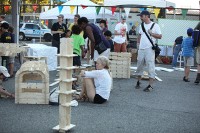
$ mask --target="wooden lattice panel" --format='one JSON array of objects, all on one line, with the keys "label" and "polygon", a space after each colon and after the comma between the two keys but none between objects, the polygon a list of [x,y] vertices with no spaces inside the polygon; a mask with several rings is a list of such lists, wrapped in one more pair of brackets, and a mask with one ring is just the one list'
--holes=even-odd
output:
[{"label": "wooden lattice panel", "polygon": [[130,74],[131,58],[131,53],[125,53],[127,52],[122,53],[112,52],[111,53],[109,57],[110,61],[110,69],[112,73],[112,77],[115,78],[130,78]]},{"label": "wooden lattice panel", "polygon": [[35,61],[28,61],[23,64],[22,64],[21,68],[17,71],[16,75],[15,86],[15,103],[26,104],[48,104],[49,102],[49,76],[48,69],[47,65],[43,62]]}]

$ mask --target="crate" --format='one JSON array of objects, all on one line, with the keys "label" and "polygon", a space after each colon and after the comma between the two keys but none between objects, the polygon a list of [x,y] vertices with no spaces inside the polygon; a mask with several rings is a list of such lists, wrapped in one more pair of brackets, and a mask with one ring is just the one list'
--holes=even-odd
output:
[{"label": "crate", "polygon": [[130,78],[130,74],[131,58],[131,53],[123,52],[124,53],[112,52],[111,53],[109,57],[110,61],[110,70],[112,74],[112,77],[115,78]]},{"label": "crate", "polygon": [[15,78],[16,76],[15,83],[15,103],[20,104],[49,104],[49,76],[48,69],[47,65],[43,62],[35,61],[26,61],[17,72]]}]

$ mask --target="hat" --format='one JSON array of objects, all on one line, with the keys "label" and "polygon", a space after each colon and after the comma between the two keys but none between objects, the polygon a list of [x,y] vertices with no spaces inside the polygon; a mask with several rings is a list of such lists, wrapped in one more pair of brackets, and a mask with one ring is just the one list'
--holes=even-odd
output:
[{"label": "hat", "polygon": [[193,29],[192,28],[188,28],[187,31],[187,33],[192,34],[193,33]]},{"label": "hat", "polygon": [[62,14],[61,14],[56,17],[60,17],[64,18],[64,15]]},{"label": "hat", "polygon": [[7,23],[3,23],[2,22],[1,27],[5,29],[9,29],[9,24]]},{"label": "hat", "polygon": [[147,15],[151,15],[150,14],[148,11],[144,10],[139,14],[136,15],[138,16]]},{"label": "hat", "polygon": [[7,68],[3,66],[0,66],[0,73],[1,73],[6,77],[10,77],[10,73],[9,75]]}]

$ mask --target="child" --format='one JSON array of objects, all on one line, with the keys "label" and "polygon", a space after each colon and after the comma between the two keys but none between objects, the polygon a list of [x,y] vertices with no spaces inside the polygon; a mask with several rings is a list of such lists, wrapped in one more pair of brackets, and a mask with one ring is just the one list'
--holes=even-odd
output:
[{"label": "child", "polygon": [[84,38],[80,35],[79,35],[81,31],[79,27],[77,26],[79,25],[74,25],[72,28],[72,34],[70,38],[73,38],[73,53],[78,55],[79,56],[75,56],[73,59],[73,66],[81,66],[81,62],[80,58],[81,54],[83,58],[84,56],[84,44],[85,46]]},{"label": "child", "polygon": [[[81,66],[81,54],[83,59],[85,55],[84,50],[84,46],[85,44],[83,36],[80,35],[81,30],[80,29],[78,25],[74,25],[73,27],[72,25],[72,34],[70,38],[74,39],[73,40],[73,54],[75,54],[78,56],[73,57],[73,66]],[[75,89],[76,89],[75,86],[77,86],[75,81],[74,83],[73,81],[73,85],[72,88]],[[76,71],[73,72],[76,73]]]},{"label": "child", "polygon": [[111,51],[109,52],[114,52],[114,44],[111,37],[112,37],[112,35],[111,31],[107,30],[108,31],[105,31],[104,35],[109,42],[111,46]]},{"label": "child", "polygon": [[10,77],[10,75],[7,70],[4,66],[0,66],[0,94],[2,95],[6,95],[4,96],[14,98],[15,97],[14,94],[12,94],[8,92],[4,89],[2,85],[2,80],[3,82],[4,77]]},{"label": "child", "polygon": [[185,76],[183,77],[183,81],[188,82],[190,82],[188,78],[189,77],[190,67],[194,65],[194,54],[193,41],[192,36],[193,30],[194,29],[190,28],[188,30],[187,28],[187,33],[188,37],[184,39],[183,40],[182,45],[181,45],[183,49],[182,56],[183,54],[184,60],[184,65],[185,67],[184,66],[185,71],[184,69]]}]

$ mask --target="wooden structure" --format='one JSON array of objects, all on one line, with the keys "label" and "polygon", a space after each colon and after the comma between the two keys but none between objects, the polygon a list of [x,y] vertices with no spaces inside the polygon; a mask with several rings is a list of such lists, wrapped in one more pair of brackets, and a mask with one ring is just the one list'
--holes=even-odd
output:
[{"label": "wooden structure", "polygon": [[130,74],[131,58],[131,53],[123,52],[124,53],[112,52],[111,53],[109,57],[110,61],[110,69],[112,73],[112,78],[130,78]]},{"label": "wooden structure", "polygon": [[15,77],[15,103],[24,104],[48,104],[49,102],[49,74],[47,65],[43,62],[35,61],[26,61],[17,72]]},{"label": "wooden structure", "polygon": [[72,82],[76,80],[76,78],[72,78],[73,69],[75,69],[78,67],[73,66],[73,57],[77,55],[74,55],[73,52],[73,48],[72,43],[73,39],[67,38],[63,38],[61,39],[60,48],[60,54],[58,55],[60,60],[60,66],[57,68],[60,70],[59,73],[59,79],[56,79],[57,82],[54,83],[59,83],[59,89],[60,87],[59,94],[59,125],[58,125],[52,129],[57,130],[60,132],[64,132],[69,130],[74,127],[76,126],[72,124],[71,123],[71,106],[72,94],[76,92],[75,90],[72,90]]},{"label": "wooden structure", "polygon": [[26,50],[24,49],[26,48],[21,47],[19,47],[21,46],[15,43],[0,43],[0,56],[16,56],[16,54],[21,52]]}]

